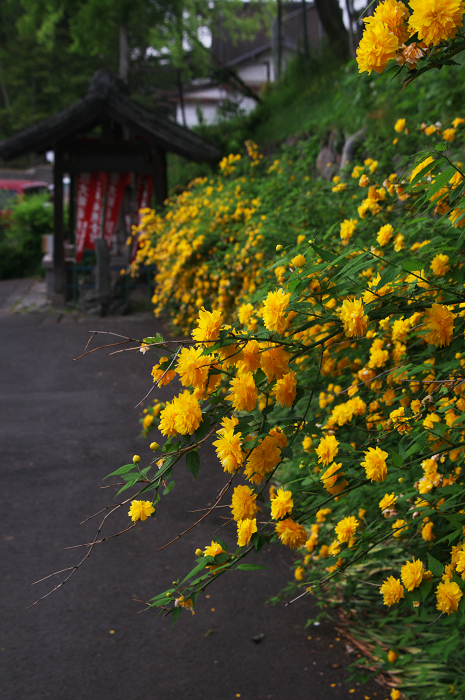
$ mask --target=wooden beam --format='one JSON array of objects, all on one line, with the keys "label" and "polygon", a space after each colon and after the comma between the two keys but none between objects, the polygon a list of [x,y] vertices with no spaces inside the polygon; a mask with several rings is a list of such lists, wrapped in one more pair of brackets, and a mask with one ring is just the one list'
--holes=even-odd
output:
[{"label": "wooden beam", "polygon": [[147,155],[137,154],[91,154],[85,153],[81,154],[73,153],[69,153],[69,159],[66,163],[66,170],[68,173],[91,172],[133,172],[139,174],[151,174],[153,171],[153,164]]},{"label": "wooden beam", "polygon": [[54,176],[54,276],[54,297],[51,302],[59,305],[64,303],[65,265],[64,258],[64,228],[63,205],[63,170],[62,155],[61,151],[55,151]]},{"label": "wooden beam", "polygon": [[168,196],[167,166],[166,157],[166,151],[161,149],[152,150],[153,158],[153,185],[156,202],[158,206],[163,206]]}]

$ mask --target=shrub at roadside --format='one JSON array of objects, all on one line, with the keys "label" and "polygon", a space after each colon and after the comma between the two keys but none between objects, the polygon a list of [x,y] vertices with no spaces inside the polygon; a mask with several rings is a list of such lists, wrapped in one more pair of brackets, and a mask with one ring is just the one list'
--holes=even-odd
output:
[{"label": "shrub at roadside", "polygon": [[41,270],[40,266],[42,255],[42,235],[49,234],[53,229],[53,210],[48,193],[27,196],[13,205],[8,213],[3,215],[0,224],[0,279],[17,278],[37,274]]}]

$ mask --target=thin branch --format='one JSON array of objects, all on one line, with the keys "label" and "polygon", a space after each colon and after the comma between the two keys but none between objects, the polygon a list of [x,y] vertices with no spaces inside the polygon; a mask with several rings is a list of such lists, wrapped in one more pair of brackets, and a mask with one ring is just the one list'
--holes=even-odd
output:
[{"label": "thin branch", "polygon": [[128,340],[119,342],[100,346],[89,351],[85,352],[76,358],[73,358],[73,361],[76,361],[87,355],[92,353],[98,350],[103,349],[109,347],[125,344],[129,343],[130,342],[135,342],[131,339]]},{"label": "thin branch", "polygon": [[89,547],[99,543],[101,543],[110,539],[115,538],[127,532],[135,526],[136,521],[127,528],[113,535],[103,538],[99,540],[95,540],[91,543],[88,543],[67,547],[63,549],[67,550],[82,547]]},{"label": "thin branch", "polygon": [[227,483],[220,492],[217,500],[213,506],[196,522],[165,545],[153,551],[160,551],[164,549],[173,543],[184,535],[192,529],[208,516],[217,506],[230,487],[233,479],[235,475],[233,474]]}]

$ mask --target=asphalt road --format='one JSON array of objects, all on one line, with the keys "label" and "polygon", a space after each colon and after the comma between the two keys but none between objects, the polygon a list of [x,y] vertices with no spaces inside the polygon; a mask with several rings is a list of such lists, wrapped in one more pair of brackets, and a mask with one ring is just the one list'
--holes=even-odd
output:
[{"label": "asphalt road", "polygon": [[[31,587],[31,582],[75,563],[81,550],[63,548],[88,541],[94,534],[94,520],[80,526],[79,522],[112,501],[111,489],[101,490],[103,476],[140,454],[144,462],[149,456],[148,441],[140,441],[137,404],[150,387],[151,356],[135,352],[108,357],[97,352],[75,363],[71,359],[81,353],[87,340],[86,329],[104,329],[142,337],[164,329],[151,318],[87,319],[52,312],[40,314],[4,314],[0,316],[0,419],[2,467],[2,546],[0,696],[3,700],[163,700],[175,697],[188,700],[268,699],[287,700],[386,699],[388,693],[373,682],[365,686],[347,683],[347,666],[354,660],[328,623],[304,629],[306,621],[316,613],[309,598],[288,607],[265,605],[266,599],[280,590],[292,575],[292,554],[280,546],[261,553],[259,561],[271,569],[226,576],[199,601],[196,616],[184,612],[173,629],[170,618],[159,620],[153,612],[137,613],[142,607],[132,599],[146,600],[165,588],[194,561],[194,549],[207,546],[221,521],[216,515],[162,552],[153,552],[194,521],[188,511],[210,504],[224,481],[224,472],[209,448],[205,448],[198,482],[183,467],[175,473],[176,488],[163,500],[156,519],[141,523],[125,536],[102,544],[65,586],[29,610],[25,608],[50,589],[50,580]],[[113,532],[129,520],[122,513],[106,531]],[[233,541],[235,531],[224,527],[222,538]],[[172,390],[167,386],[159,396],[170,399]],[[260,644],[251,639],[258,635],[265,635]]]}]

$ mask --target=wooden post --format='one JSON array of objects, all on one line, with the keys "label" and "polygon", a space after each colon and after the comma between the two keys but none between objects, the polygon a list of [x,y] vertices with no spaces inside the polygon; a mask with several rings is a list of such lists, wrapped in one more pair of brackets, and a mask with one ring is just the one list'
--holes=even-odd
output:
[{"label": "wooden post", "polygon": [[306,59],[310,58],[309,57],[309,47],[308,34],[307,19],[306,4],[306,0],[302,0],[302,18],[303,34],[304,54]]},{"label": "wooden post", "polygon": [[158,148],[153,150],[153,161],[154,165],[153,176],[153,186],[156,202],[158,206],[163,206],[168,194],[166,151]]},{"label": "wooden post", "polygon": [[277,72],[276,81],[279,82],[281,78],[282,70],[282,0],[277,0]]},{"label": "wooden post", "polygon": [[64,252],[63,189],[63,160],[61,150],[55,151],[54,175],[54,253],[53,257],[54,263],[54,295],[52,299],[52,304],[56,305],[60,305],[64,303],[64,293],[65,269]]}]

